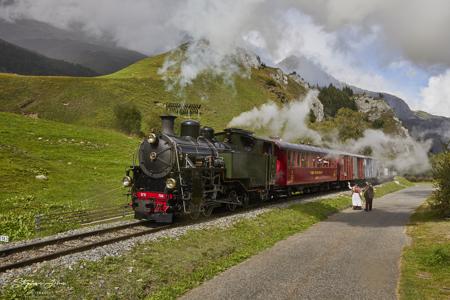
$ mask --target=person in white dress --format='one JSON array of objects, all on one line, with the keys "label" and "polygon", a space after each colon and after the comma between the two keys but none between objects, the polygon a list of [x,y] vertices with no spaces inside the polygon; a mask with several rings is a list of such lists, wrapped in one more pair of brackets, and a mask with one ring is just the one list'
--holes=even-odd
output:
[{"label": "person in white dress", "polygon": [[356,184],[352,187],[350,184],[350,182],[348,182],[348,186],[351,191],[352,189],[352,206],[354,210],[360,210],[362,209],[361,190],[357,184]]}]

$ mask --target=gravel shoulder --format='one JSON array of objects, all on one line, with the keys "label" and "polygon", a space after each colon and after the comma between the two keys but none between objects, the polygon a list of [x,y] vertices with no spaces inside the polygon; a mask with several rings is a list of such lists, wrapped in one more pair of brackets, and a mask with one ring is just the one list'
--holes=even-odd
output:
[{"label": "gravel shoulder", "polygon": [[397,299],[396,289],[399,276],[399,263],[403,246],[408,242],[404,226],[408,222],[410,214],[428,197],[432,190],[431,185],[417,185],[374,200],[374,208],[372,212],[345,210],[315,225],[308,230],[278,243],[273,247],[226,271],[186,294],[182,299],[358,299]]}]

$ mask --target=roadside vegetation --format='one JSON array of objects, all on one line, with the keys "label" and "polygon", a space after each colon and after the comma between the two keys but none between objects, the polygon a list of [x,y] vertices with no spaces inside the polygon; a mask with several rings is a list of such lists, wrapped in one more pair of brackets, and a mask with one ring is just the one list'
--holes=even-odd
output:
[{"label": "roadside vegetation", "polygon": [[435,209],[438,214],[443,217],[450,217],[450,149],[447,145],[447,150],[439,154],[435,155],[432,159],[432,168],[433,172],[434,184],[436,188],[429,202],[432,208]]},{"label": "roadside vegetation", "polygon": [[[0,235],[8,235],[11,241],[34,237],[34,215],[56,211],[71,211],[79,209],[90,209],[122,204],[127,202],[121,183],[125,168],[132,162],[132,156],[140,140],[113,131],[66,124],[43,120],[7,113],[0,113],[0,172],[2,176],[0,183]],[[68,228],[58,228],[63,230]]]},{"label": "roadside vegetation", "polygon": [[427,204],[423,204],[415,213],[411,218],[410,223],[407,228],[407,233],[411,239],[411,245],[404,248],[402,259],[401,274],[401,278],[399,286],[400,299],[450,299],[450,219],[442,217],[437,210],[432,208]]},{"label": "roadside vegetation", "polygon": [[375,198],[378,198],[390,193],[400,190],[404,188],[414,186],[414,184],[403,177],[399,176],[394,177],[394,181],[390,181],[378,186],[375,186]]},{"label": "roadside vegetation", "polygon": [[399,288],[399,292],[402,299],[450,299],[450,293],[450,175],[450,151],[448,150],[436,155],[432,159],[432,167],[435,189],[432,195],[425,204],[420,207],[411,218],[407,231],[412,240],[411,245],[405,248],[402,259],[402,274]]},{"label": "roadside vegetation", "polygon": [[[350,197],[346,195],[311,203],[295,204],[287,208],[276,209],[253,218],[239,221],[227,228],[218,228],[190,231],[178,238],[165,238],[158,241],[140,244],[131,251],[119,257],[108,257],[96,262],[84,261],[78,263],[69,269],[65,268],[43,268],[33,275],[18,279],[3,289],[2,297],[30,297],[50,295],[54,298],[62,297],[75,299],[112,297],[132,299],[173,299],[183,294],[219,273],[270,247],[289,236],[307,229],[312,225],[345,208],[350,206]],[[378,196],[406,187],[395,182],[385,184],[377,188]]]}]

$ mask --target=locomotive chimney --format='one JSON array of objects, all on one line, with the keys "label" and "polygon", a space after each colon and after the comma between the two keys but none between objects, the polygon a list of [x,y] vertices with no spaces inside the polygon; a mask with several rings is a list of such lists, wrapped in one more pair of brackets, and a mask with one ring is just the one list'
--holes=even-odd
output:
[{"label": "locomotive chimney", "polygon": [[161,130],[163,134],[174,135],[174,122],[176,118],[176,116],[166,115],[162,115],[164,116],[160,116],[162,123],[162,130]]}]

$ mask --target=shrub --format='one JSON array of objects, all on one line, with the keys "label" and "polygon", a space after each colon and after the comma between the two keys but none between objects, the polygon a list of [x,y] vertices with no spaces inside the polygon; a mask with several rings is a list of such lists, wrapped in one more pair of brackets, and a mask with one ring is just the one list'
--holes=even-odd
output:
[{"label": "shrub", "polygon": [[266,80],[266,85],[268,86],[277,87],[278,85],[276,81],[274,79],[270,78]]},{"label": "shrub", "polygon": [[355,102],[349,95],[349,89],[346,89],[346,92],[336,88],[332,85],[321,89],[318,97],[324,107],[324,112],[326,116],[331,117],[335,116],[339,109],[343,108],[347,108],[352,110],[357,111],[357,107]]},{"label": "shrub", "polygon": [[360,138],[364,135],[364,131],[368,128],[368,125],[364,118],[364,114],[360,112],[354,111],[348,108],[340,108],[336,114],[335,121],[337,128],[339,132],[339,137],[341,141],[345,141],[349,139],[356,139]]},{"label": "shrub", "polygon": [[316,122],[316,117],[312,109],[310,109],[308,116],[310,123],[312,123]]},{"label": "shrub", "polygon": [[450,216],[450,151],[448,150],[434,156],[431,161],[432,163],[432,170],[433,174],[434,182],[436,188],[429,202],[431,206],[437,210],[441,215],[446,216]]},{"label": "shrub", "polygon": [[131,134],[140,134],[142,117],[141,113],[135,105],[125,104],[117,104],[114,109],[114,113],[116,120],[116,124],[117,128],[126,133]]}]

